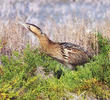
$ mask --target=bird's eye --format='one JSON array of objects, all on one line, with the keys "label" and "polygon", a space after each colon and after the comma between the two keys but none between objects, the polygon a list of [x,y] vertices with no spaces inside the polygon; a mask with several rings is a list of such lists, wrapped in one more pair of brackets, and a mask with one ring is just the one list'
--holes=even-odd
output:
[{"label": "bird's eye", "polygon": [[30,28],[30,25],[27,27]]}]

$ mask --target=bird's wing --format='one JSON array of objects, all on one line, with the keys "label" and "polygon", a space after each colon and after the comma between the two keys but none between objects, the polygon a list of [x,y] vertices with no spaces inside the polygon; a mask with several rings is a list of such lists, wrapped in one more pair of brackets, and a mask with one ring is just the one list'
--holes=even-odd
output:
[{"label": "bird's wing", "polygon": [[78,45],[76,45],[71,43],[63,42],[65,43],[60,43],[61,49],[62,47],[61,51],[65,61],[68,63],[70,63],[76,65],[84,63],[87,61],[88,57],[87,53],[85,52],[83,48],[82,48]]},{"label": "bird's wing", "polygon": [[58,43],[65,48],[71,49],[70,48],[81,50],[83,50],[83,51],[85,50],[78,45],[72,43],[66,42],[61,42],[63,43]]}]

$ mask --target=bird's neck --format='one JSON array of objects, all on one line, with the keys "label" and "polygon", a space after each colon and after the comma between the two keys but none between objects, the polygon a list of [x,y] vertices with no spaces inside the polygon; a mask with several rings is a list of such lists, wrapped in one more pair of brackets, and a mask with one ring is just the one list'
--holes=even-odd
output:
[{"label": "bird's neck", "polygon": [[60,49],[60,45],[59,44],[52,41],[47,37],[43,37],[39,38],[39,40],[41,48],[45,53],[54,58],[61,59],[62,59],[61,50]]},{"label": "bird's neck", "polygon": [[44,37],[40,37],[39,40],[41,48],[46,52],[51,51],[49,50],[53,50],[54,47],[56,43],[55,43],[52,41],[46,36]]}]

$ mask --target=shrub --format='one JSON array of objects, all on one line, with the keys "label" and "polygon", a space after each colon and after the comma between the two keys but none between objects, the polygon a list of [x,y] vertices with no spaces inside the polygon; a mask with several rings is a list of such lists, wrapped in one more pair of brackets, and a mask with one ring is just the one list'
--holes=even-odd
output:
[{"label": "shrub", "polygon": [[[0,67],[0,95],[0,100],[33,100],[41,98],[41,99],[45,99],[47,98],[51,100],[59,100],[64,98],[68,99],[70,98],[74,98],[74,93],[78,95],[79,95],[85,91],[85,95],[91,94],[92,96],[93,94],[98,98],[110,98],[109,87],[110,89],[110,57],[109,59],[110,44],[108,40],[104,38],[99,34],[96,36],[98,37],[99,47],[99,55],[96,56],[83,66],[77,66],[77,71],[68,69],[64,66],[60,64],[56,61],[49,57],[43,53],[39,52],[39,50],[34,50],[29,47],[29,46],[21,53],[14,51],[10,57],[2,54],[1,59],[2,64]],[[41,68],[42,66],[44,73],[45,78],[44,76],[43,78],[42,73],[36,74],[38,75],[35,74],[40,66]],[[50,72],[54,72],[52,77],[48,77],[48,76]]]}]

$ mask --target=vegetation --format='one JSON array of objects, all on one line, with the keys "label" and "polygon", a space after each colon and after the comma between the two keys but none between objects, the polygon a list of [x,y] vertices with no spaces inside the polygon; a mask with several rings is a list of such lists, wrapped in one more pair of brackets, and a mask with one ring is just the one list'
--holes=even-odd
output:
[{"label": "vegetation", "polygon": [[[63,98],[66,98],[67,100],[71,98],[75,98],[74,94],[75,94],[79,95],[83,93],[83,98],[87,98],[84,96],[89,95],[91,95],[97,98],[104,98],[109,99],[110,97],[110,54],[109,56],[110,49],[110,45],[109,41],[105,38],[104,38],[99,34],[96,36],[98,37],[99,51],[99,55],[96,56],[83,66],[77,66],[77,70],[71,70],[60,64],[58,62],[47,56],[43,53],[41,53],[37,50],[30,49],[29,45],[22,53],[15,51],[14,51],[11,56],[1,55],[1,60],[2,64],[0,66],[0,100],[43,100],[47,99],[52,100],[59,100]],[[43,73],[39,74],[37,73],[40,67],[43,67],[43,71],[45,72],[43,77]],[[51,72],[53,72],[51,77],[48,77]]]}]

